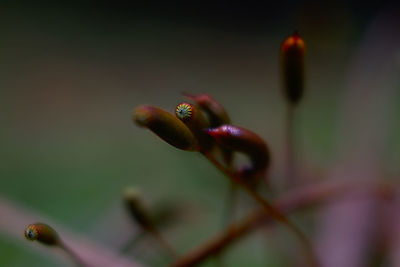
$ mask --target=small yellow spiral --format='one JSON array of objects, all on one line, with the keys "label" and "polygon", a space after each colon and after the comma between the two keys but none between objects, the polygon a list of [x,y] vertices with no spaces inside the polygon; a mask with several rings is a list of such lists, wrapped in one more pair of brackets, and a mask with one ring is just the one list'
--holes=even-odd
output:
[{"label": "small yellow spiral", "polygon": [[184,103],[179,104],[176,108],[175,112],[177,117],[181,119],[182,120],[186,120],[192,117],[193,113],[193,106],[190,104],[184,102]]}]

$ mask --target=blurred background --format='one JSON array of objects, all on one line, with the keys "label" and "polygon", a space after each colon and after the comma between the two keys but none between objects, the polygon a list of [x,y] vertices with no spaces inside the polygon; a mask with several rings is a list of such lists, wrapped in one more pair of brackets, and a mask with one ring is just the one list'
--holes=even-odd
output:
[{"label": "blurred background", "polygon": [[[238,1],[139,3],[128,1],[56,4],[25,1],[4,1],[0,6],[0,101],[1,105],[0,158],[0,196],[41,214],[74,231],[113,248],[125,243],[123,230],[133,224],[125,214],[122,205],[122,192],[127,185],[140,187],[150,207],[162,203],[176,203],[186,211],[163,233],[181,254],[220,231],[227,184],[226,179],[198,154],[180,151],[163,142],[150,132],[134,125],[131,116],[133,108],[141,104],[152,104],[171,111],[183,98],[180,92],[209,93],[225,106],[235,124],[251,129],[267,140],[273,155],[273,179],[278,179],[282,172],[285,104],[281,92],[279,74],[279,50],[281,42],[296,29],[307,43],[306,93],[298,109],[296,127],[297,151],[302,170],[314,173],[326,173],[349,146],[338,141],[343,135],[343,110],[356,110],[363,102],[364,94],[349,100],[349,89],[356,75],[367,85],[375,78],[380,81],[369,92],[385,95],[390,101],[376,108],[377,121],[386,120],[384,136],[380,139],[382,170],[386,177],[398,177],[400,169],[398,161],[400,153],[400,115],[399,86],[400,52],[398,38],[380,39],[384,46],[366,46],[367,40],[374,41],[375,26],[389,17],[388,37],[400,26],[398,18],[392,21],[393,3],[388,1],[288,1],[247,3]],[[285,266],[283,251],[274,244],[281,234],[270,234],[271,242],[265,242],[265,235],[255,234],[236,244],[226,253],[227,266],[264,266],[267,261],[273,266]],[[12,239],[0,230],[0,266],[65,266],[55,258],[39,253],[31,248],[37,245]],[[147,239],[138,250],[133,249],[131,257],[150,266],[165,266],[168,259]],[[211,260],[203,266],[215,266]],[[380,73],[388,75],[374,77]]]}]

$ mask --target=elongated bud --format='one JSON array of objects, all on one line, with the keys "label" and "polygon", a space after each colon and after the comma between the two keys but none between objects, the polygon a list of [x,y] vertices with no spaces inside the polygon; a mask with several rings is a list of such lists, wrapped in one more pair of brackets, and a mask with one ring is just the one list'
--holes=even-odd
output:
[{"label": "elongated bud", "polygon": [[267,146],[263,140],[256,134],[244,128],[236,126],[230,125],[223,125],[216,128],[211,128],[207,130],[208,134],[211,135],[218,144],[223,147],[230,150],[243,153],[247,155],[250,159],[252,165],[248,167],[243,168],[239,173],[243,176],[250,176],[256,173],[265,172],[269,166],[270,161],[270,157],[269,152]]},{"label": "elongated bud", "polygon": [[281,60],[282,78],[283,84],[284,94],[288,102],[293,105],[297,104],[301,98],[303,94],[304,88],[304,66],[305,44],[303,40],[296,31],[292,36],[290,36],[282,43],[281,50]]},{"label": "elongated bud", "polygon": [[168,112],[159,108],[148,105],[144,105],[136,108],[134,115],[134,121],[140,126],[149,128],[152,131],[162,139],[171,145],[177,148],[184,150],[192,151],[197,150],[198,143],[196,138],[188,127],[184,123]]},{"label": "elongated bud", "polygon": [[217,127],[224,124],[230,124],[231,121],[229,116],[226,110],[222,105],[207,94],[192,95],[187,93],[183,93],[184,96],[189,99],[195,102],[200,108],[202,110],[206,113],[209,120],[209,123],[210,127]]},{"label": "elongated bud", "polygon": [[24,232],[24,234],[27,239],[32,241],[35,240],[47,245],[60,245],[60,240],[58,235],[55,230],[48,225],[43,223],[34,223],[36,224],[31,224],[27,226]]},{"label": "elongated bud", "polygon": [[205,151],[210,149],[212,145],[212,141],[210,137],[203,131],[209,127],[209,126],[205,118],[198,108],[191,104],[184,102],[177,105],[175,111],[176,117],[179,119],[189,128],[199,141],[201,150]]},{"label": "elongated bud", "polygon": [[127,188],[124,193],[124,201],[131,215],[140,226],[145,229],[148,230],[152,228],[152,221],[143,203],[142,202],[142,198],[139,190],[135,188]]}]

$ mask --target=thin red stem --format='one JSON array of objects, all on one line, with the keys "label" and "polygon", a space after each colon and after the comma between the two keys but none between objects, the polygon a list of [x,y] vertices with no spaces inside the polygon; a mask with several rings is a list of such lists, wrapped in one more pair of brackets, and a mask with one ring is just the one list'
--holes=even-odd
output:
[{"label": "thin red stem", "polygon": [[304,246],[305,251],[310,264],[310,266],[319,266],[319,265],[313,252],[312,246],[309,240],[298,227],[294,224],[284,215],[280,211],[274,207],[254,190],[252,189],[243,182],[242,179],[228,169],[223,166],[219,161],[214,158],[211,154],[205,153],[205,157],[219,169],[222,173],[232,181],[240,186],[244,190],[257,202],[263,207],[265,212],[275,219],[283,224],[293,232],[298,238]]}]

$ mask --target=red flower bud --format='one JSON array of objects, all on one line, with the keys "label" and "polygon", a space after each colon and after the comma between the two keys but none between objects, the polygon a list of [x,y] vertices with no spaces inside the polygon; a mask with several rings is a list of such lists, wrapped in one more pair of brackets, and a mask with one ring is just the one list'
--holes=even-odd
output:
[{"label": "red flower bud", "polygon": [[281,60],[282,78],[283,84],[284,94],[289,103],[294,105],[298,103],[301,98],[303,94],[304,88],[304,66],[305,44],[303,40],[296,31],[293,35],[288,37],[283,43],[281,47]]}]

